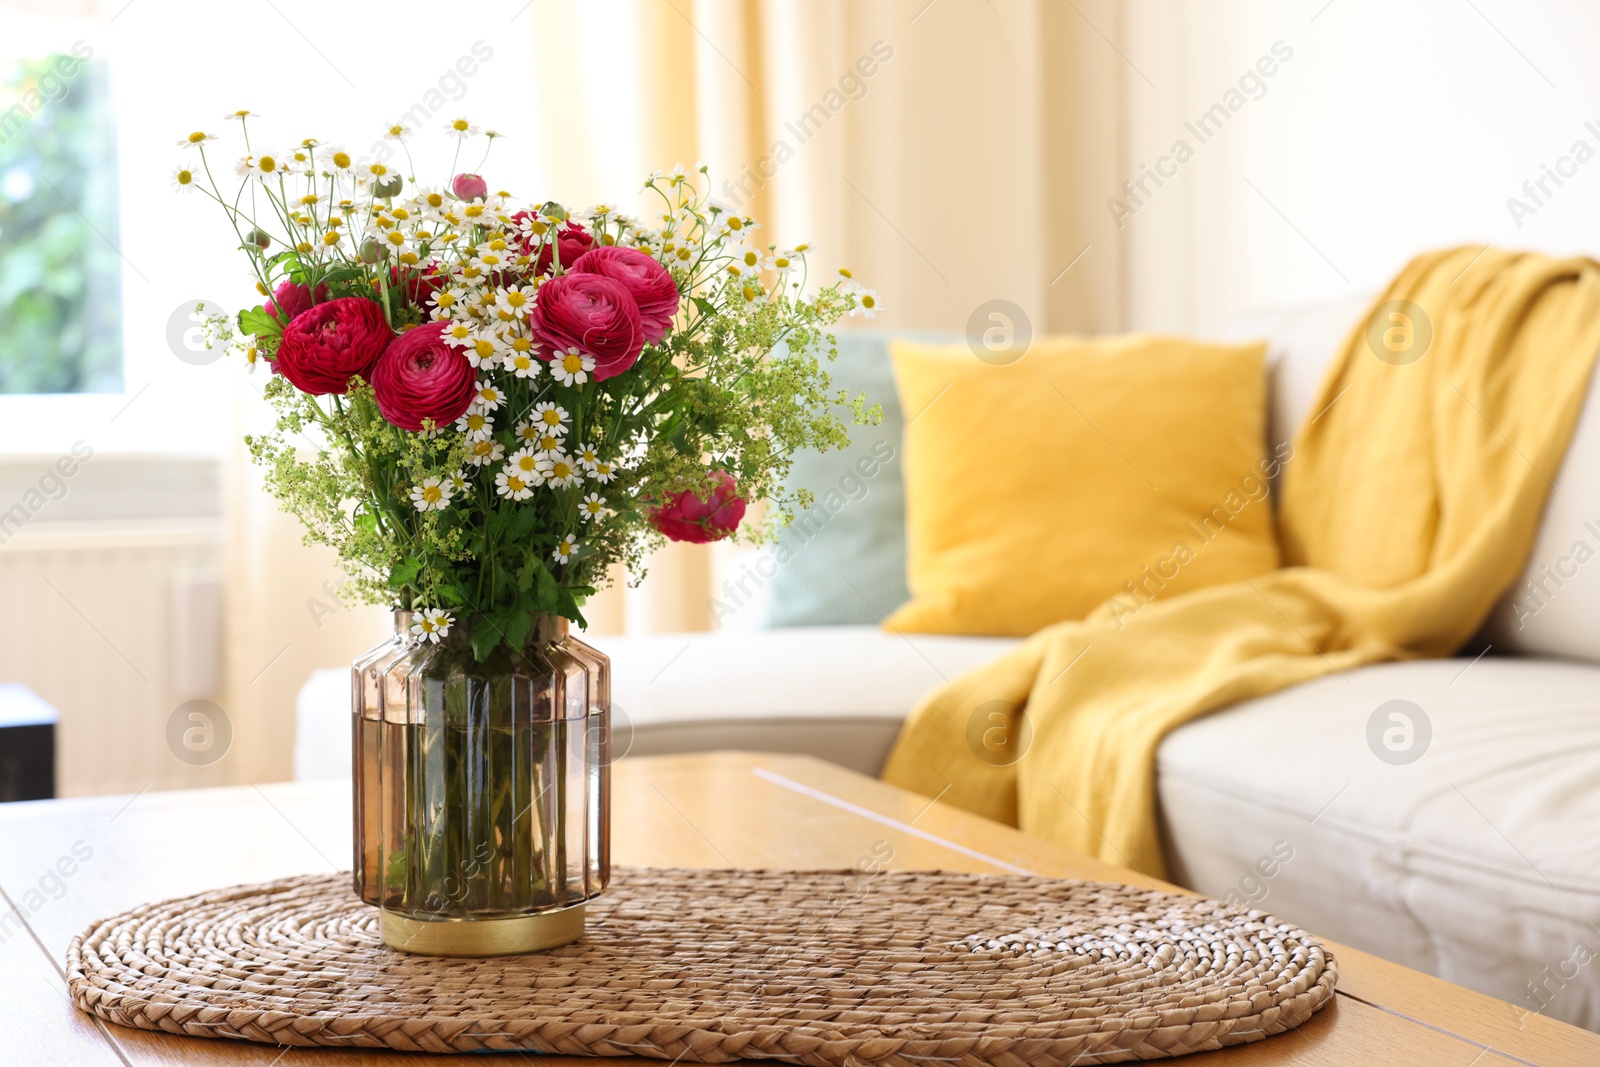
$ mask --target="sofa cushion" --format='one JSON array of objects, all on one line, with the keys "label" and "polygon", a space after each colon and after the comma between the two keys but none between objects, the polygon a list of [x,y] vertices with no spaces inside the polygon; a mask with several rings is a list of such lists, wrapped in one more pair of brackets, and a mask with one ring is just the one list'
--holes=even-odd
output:
[{"label": "sofa cushion", "polygon": [[[771,552],[776,564],[767,595],[766,627],[874,624],[908,600],[902,452],[903,421],[887,349],[889,337],[903,337],[935,343],[955,342],[960,335],[908,331],[852,330],[837,333],[837,359],[825,365],[833,388],[865,396],[882,410],[882,422],[871,426],[854,425],[849,405],[835,405],[834,413],[849,426],[850,446],[833,451],[797,450],[785,487],[806,488],[816,495],[814,506],[798,513]],[[713,601],[713,613],[719,616],[738,607],[732,596]]]},{"label": "sofa cushion", "polygon": [[[908,712],[928,690],[1015,647],[1015,640],[895,634],[873,625],[626,637],[595,635],[583,638],[610,657],[618,754],[647,755],[723,749],[787,752],[812,755],[876,776]],[[318,671],[303,689],[298,700],[295,770],[297,780],[350,774],[350,705],[348,669]]]},{"label": "sofa cushion", "polygon": [[1591,380],[1585,405],[1566,456],[1559,470],[1546,472],[1554,481],[1538,536],[1524,572],[1498,606],[1485,631],[1485,638],[1501,649],[1527,654],[1571,657],[1600,662],[1600,538],[1600,377],[1599,373]]},{"label": "sofa cushion", "polygon": [[1147,600],[1259,575],[1277,567],[1278,555],[1264,474],[1273,464],[1264,454],[1265,384],[1262,344],[1220,345],[1150,333],[1094,338],[1063,336],[1035,339],[1024,354],[999,363],[976,358],[966,345],[932,346],[897,340],[890,346],[903,410],[916,413],[906,425],[908,576],[913,599],[889,617],[899,630],[951,634],[1027,635],[1058,621],[1082,618],[1115,594]]},{"label": "sofa cushion", "polygon": [[612,658],[613,704],[632,729],[632,754],[647,755],[714,749],[739,749],[810,754],[875,777],[882,765],[905,717],[926,692],[1014,647],[1016,640],[890,633],[875,626],[829,626],[759,631],[615,637],[598,635],[585,639]]},{"label": "sofa cushion", "polygon": [[1323,303],[1295,307],[1255,310],[1240,317],[1227,332],[1228,338],[1237,342],[1266,337],[1268,344],[1266,357],[1269,377],[1268,448],[1291,440],[1311,413],[1310,406],[1317,396],[1330,360],[1373,301],[1375,294],[1359,293]]},{"label": "sofa cushion", "polygon": [[1485,658],[1386,664],[1326,677],[1196,721],[1170,734],[1158,752],[1158,783],[1173,877],[1203,893],[1245,901],[1361,949],[1591,1029],[1600,1028],[1600,974],[1590,965],[1574,978],[1570,961],[1577,945],[1600,951],[1600,668],[1549,661]]},{"label": "sofa cushion", "polygon": [[[1499,651],[1600,661],[1600,565],[1590,565],[1600,557],[1600,374],[1590,381],[1587,401],[1560,470],[1544,472],[1553,482],[1541,529],[1522,575],[1492,613],[1482,636]],[[1271,379],[1270,444],[1289,440],[1307,418],[1329,360],[1375,299],[1376,293],[1361,293],[1320,304],[1254,311],[1239,318],[1227,332],[1233,339],[1269,338],[1268,362]]]}]

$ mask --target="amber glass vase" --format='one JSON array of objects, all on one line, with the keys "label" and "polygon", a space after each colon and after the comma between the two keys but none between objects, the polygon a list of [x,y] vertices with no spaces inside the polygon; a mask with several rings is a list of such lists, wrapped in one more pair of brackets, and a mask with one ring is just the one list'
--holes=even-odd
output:
[{"label": "amber glass vase", "polygon": [[538,615],[520,652],[501,646],[479,663],[464,639],[472,626],[457,624],[439,644],[419,643],[410,633],[410,612],[395,613],[395,635],[353,663],[354,884],[360,899],[379,907],[383,940],[393,948],[427,955],[482,956],[534,951],[577,940],[583,929],[584,902],[602,892],[609,878],[609,660],[568,633],[566,619]]}]

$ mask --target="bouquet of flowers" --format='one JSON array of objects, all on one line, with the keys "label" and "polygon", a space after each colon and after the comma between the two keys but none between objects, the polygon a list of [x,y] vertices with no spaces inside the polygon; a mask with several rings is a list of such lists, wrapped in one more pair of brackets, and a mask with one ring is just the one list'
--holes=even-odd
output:
[{"label": "bouquet of flowers", "polygon": [[[180,191],[198,189],[223,207],[255,274],[262,305],[210,322],[213,334],[273,371],[264,393],[279,413],[274,432],[245,439],[273,494],[307,526],[309,540],[335,547],[360,598],[413,611],[415,636],[435,643],[460,624],[480,661],[502,643],[519,649],[537,612],[582,621],[581,607],[620,562],[641,578],[641,559],[663,539],[709,543],[739,528],[749,500],[771,500],[766,519],[745,524],[748,536],[764,537],[811,499],[780,487],[794,449],[841,447],[849,438],[829,405],[848,402],[858,423],[875,419],[864,398],[832,393],[819,357],[836,355],[828,327],[846,313],[872,314],[876,298],[847,272],[808,295],[806,248],[760,244],[758,223],[709,197],[705,167],[650,174],[642,189],[659,210],[644,223],[605,203],[574,213],[556,202],[519,203],[475,173],[455,173],[437,186],[309,138],[283,154],[250,143],[249,112],[239,113],[244,151],[232,193],[217,185],[207,151],[213,135],[196,132],[181,142],[196,158],[172,175]],[[461,144],[500,136],[457,118],[445,130]],[[395,126],[388,133],[403,150],[410,131]]]}]

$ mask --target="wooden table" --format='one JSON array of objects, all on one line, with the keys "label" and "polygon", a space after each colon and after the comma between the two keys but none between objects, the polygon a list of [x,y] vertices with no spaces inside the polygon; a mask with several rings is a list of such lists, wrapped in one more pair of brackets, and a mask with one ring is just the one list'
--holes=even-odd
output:
[{"label": "wooden table", "polygon": [[[180,1037],[104,1024],[70,1006],[62,972],[66,946],[91,920],[144,902],[232,884],[349,867],[350,842],[349,787],[346,783],[293,783],[0,806],[0,887],[12,916],[0,920],[0,1063],[21,1067],[149,1065],[432,1065],[486,1062],[481,1055],[440,1057],[378,1051],[289,1048]],[[840,868],[893,851],[888,868],[1007,871],[1102,879],[1172,888],[814,759],[760,754],[718,754],[627,759],[616,766],[614,859],[623,864],[717,867]],[[1492,1067],[1600,1064],[1600,1037],[1335,944],[1340,971],[1338,997],[1301,1029],[1266,1041],[1189,1058],[1188,1063]],[[592,1060],[508,1054],[501,1059],[559,1067],[593,1064]]]}]

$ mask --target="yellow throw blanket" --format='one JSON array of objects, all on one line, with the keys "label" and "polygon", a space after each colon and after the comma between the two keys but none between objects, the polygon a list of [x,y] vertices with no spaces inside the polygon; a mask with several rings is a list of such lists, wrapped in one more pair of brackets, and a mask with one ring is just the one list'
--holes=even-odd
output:
[{"label": "yellow throw blanket", "polygon": [[1156,806],[1155,754],[1165,734],[1200,715],[1324,675],[1386,660],[1449,656],[1471,637],[1523,566],[1584,399],[1600,339],[1600,263],[1466,248],[1422,255],[1407,266],[1343,344],[1285,466],[1279,519],[1284,568],[1259,577],[1146,604],[1133,614],[1103,604],[1085,620],[1049,626],[1009,654],[931,694],[911,715],[884,770],[885,780],[1153,876],[1163,875]]}]

